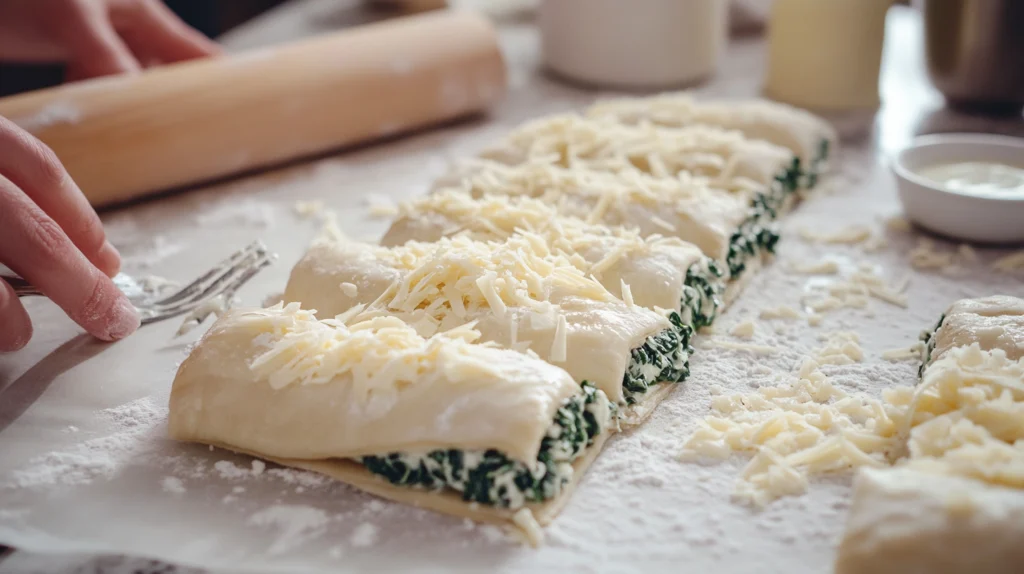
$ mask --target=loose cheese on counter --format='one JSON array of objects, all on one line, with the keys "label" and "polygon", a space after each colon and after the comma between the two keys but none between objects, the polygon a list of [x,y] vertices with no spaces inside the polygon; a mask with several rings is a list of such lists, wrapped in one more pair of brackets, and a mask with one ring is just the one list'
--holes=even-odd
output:
[{"label": "loose cheese on counter", "polygon": [[814,360],[820,365],[846,365],[863,361],[864,354],[859,342],[859,336],[856,332],[845,331],[833,333],[818,337],[826,343],[824,347],[815,353]]},{"label": "loose cheese on counter", "polygon": [[705,347],[716,347],[733,350],[742,351],[747,351],[759,355],[771,355],[778,351],[775,347],[745,343],[714,339],[707,339],[701,344]]},{"label": "loose cheese on counter", "polygon": [[935,247],[935,242],[929,238],[923,237],[918,240],[917,245],[908,253],[911,266],[920,270],[928,270],[935,269],[947,271],[953,268],[957,262],[956,252],[939,251]]},{"label": "loose cheese on counter", "polygon": [[839,265],[834,261],[828,260],[824,260],[819,262],[802,264],[798,263],[791,266],[792,270],[798,273],[804,274],[823,275],[831,275],[839,273]]},{"label": "loose cheese on counter", "polygon": [[750,320],[746,320],[734,326],[730,331],[730,335],[741,338],[750,338],[754,336],[755,332],[755,326],[754,322]]},{"label": "loose cheese on counter", "polygon": [[845,227],[834,232],[818,232],[805,228],[800,231],[800,236],[805,240],[810,242],[832,244],[856,244],[865,242],[875,234],[870,226],[858,224]]},{"label": "loose cheese on counter", "polygon": [[781,496],[798,494],[806,491],[808,476],[865,465],[885,466],[884,452],[893,442],[883,435],[894,436],[897,427],[887,418],[879,401],[850,395],[833,385],[821,371],[817,362],[808,358],[801,367],[794,382],[778,386],[765,386],[750,394],[718,394],[712,398],[712,415],[700,422],[698,428],[683,444],[682,460],[691,460],[702,457],[725,458],[736,452],[748,452],[754,456],[742,472],[733,497],[742,502],[762,506]]},{"label": "loose cheese on counter", "polygon": [[828,312],[843,308],[856,308],[863,309],[868,307],[868,299],[877,299],[896,306],[906,308],[908,304],[908,297],[903,292],[909,284],[909,279],[902,280],[896,287],[890,287],[883,278],[871,269],[866,269],[852,274],[844,280],[833,281],[823,288],[816,290],[802,297],[802,304],[815,313]]},{"label": "loose cheese on counter", "polygon": [[[712,415],[700,422],[696,431],[683,443],[683,460],[705,457],[725,458],[738,451],[755,454],[742,473],[735,495],[739,500],[761,506],[781,496],[804,492],[809,476],[865,466],[883,467],[897,459],[907,457],[906,466],[924,471],[958,475],[1007,486],[1024,487],[1024,360],[1010,361],[1002,350],[984,351],[977,344],[954,349],[930,365],[920,385],[884,390],[882,400],[846,393],[832,384],[815,359],[806,359],[793,383],[761,388],[751,394],[718,394],[711,399]],[[860,347],[847,346],[853,339],[847,334],[835,338],[816,354],[822,361],[841,356],[840,363],[855,360]]]},{"label": "loose cheese on counter", "polygon": [[888,350],[884,351],[881,355],[883,359],[894,362],[908,360],[921,360],[923,356],[924,346],[921,342],[908,347]]},{"label": "loose cheese on counter", "polygon": [[777,319],[795,320],[802,318],[801,313],[791,307],[783,305],[778,307],[765,309],[761,311],[759,317],[766,320]]},{"label": "loose cheese on counter", "polygon": [[522,534],[525,538],[525,542],[534,548],[540,547],[544,540],[544,532],[531,511],[527,508],[522,508],[514,514],[512,519],[517,528],[511,531],[513,535],[518,534]]}]

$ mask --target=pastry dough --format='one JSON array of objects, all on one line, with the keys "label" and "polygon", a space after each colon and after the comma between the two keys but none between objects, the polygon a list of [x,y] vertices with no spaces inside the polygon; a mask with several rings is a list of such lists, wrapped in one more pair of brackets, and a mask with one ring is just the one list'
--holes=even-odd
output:
[{"label": "pastry dough", "polygon": [[865,468],[857,475],[846,531],[839,548],[835,572],[839,574],[1011,574],[1020,572],[1024,559],[1024,492],[985,484],[976,480],[918,472],[910,469],[875,469]]},{"label": "pastry dough", "polygon": [[1021,300],[1006,295],[957,301],[948,311],[936,332],[927,339],[932,361],[922,366],[922,381],[912,390],[889,391],[888,398],[898,406],[901,434],[907,438],[905,457],[895,469],[863,469],[856,480],[854,498],[835,569],[840,574],[1019,572],[1024,555],[1024,449],[1024,360],[1021,356],[1020,336],[1024,307]]},{"label": "pastry dough", "polygon": [[170,433],[176,439],[227,444],[269,456],[304,459],[344,458],[400,451],[424,451],[439,448],[498,449],[517,461],[532,462],[558,407],[581,388],[564,370],[521,353],[468,342],[453,331],[426,340],[395,317],[380,317],[348,327],[316,320],[312,313],[292,307],[227,311],[178,369],[171,396]]},{"label": "pastry dough", "polygon": [[824,120],[804,110],[780,103],[763,100],[741,100],[703,101],[694,99],[688,92],[678,92],[640,98],[623,98],[600,101],[587,110],[586,116],[597,119],[608,119],[627,124],[649,123],[658,126],[677,128],[704,125],[739,131],[749,138],[764,141],[787,148],[800,159],[802,168],[818,175],[826,169],[826,161],[836,148],[838,139],[835,129]]},{"label": "pastry dough", "polygon": [[578,167],[601,171],[617,171],[637,169],[657,177],[673,177],[681,173],[708,178],[714,187],[748,192],[769,190],[776,182],[776,178],[786,174],[793,166],[792,153],[787,149],[762,141],[747,139],[739,132],[701,125],[678,129],[669,129],[648,125],[630,126],[607,120],[587,119],[571,114],[538,119],[525,124],[496,145],[481,152],[481,157],[514,166],[531,159],[542,159],[566,167]]},{"label": "pastry dough", "polygon": [[[497,522],[509,521],[518,505],[503,507],[466,503],[455,491],[435,491],[392,484],[353,459],[397,452],[412,453],[454,448],[469,453],[494,449],[532,469],[539,464],[538,453],[560,408],[583,391],[566,371],[523,353],[473,343],[480,334],[466,327],[425,339],[395,317],[382,317],[349,325],[333,321],[320,321],[294,304],[265,309],[231,310],[218,320],[179,368],[170,397],[169,432],[173,439],[211,444],[326,474],[378,495],[449,513]],[[565,483],[551,500],[524,504],[544,523],[550,521],[612,430],[606,398],[594,403],[598,431],[591,444],[572,459]]]},{"label": "pastry dough", "polygon": [[934,361],[953,348],[968,346],[973,343],[978,343],[982,350],[1002,349],[1012,361],[1024,357],[1024,299],[1003,295],[996,295],[984,298],[960,300],[952,305],[945,315],[940,326],[929,341],[929,346],[933,347],[929,360]]},{"label": "pastry dough", "polygon": [[681,175],[676,178],[657,178],[634,171],[616,172],[597,172],[562,168],[543,161],[535,161],[515,166],[484,160],[466,161],[435,184],[435,192],[446,189],[464,192],[478,198],[490,195],[524,196],[537,198],[554,207],[560,214],[589,222],[637,229],[642,237],[654,235],[675,237],[698,246],[705,255],[723,263],[729,260],[735,234],[743,228],[749,230],[740,238],[751,243],[754,254],[741,253],[745,259],[755,259],[768,251],[756,245],[758,228],[778,238],[769,214],[752,208],[746,194],[726,192],[709,187],[705,179]]},{"label": "pastry dough", "polygon": [[538,236],[556,252],[565,255],[587,275],[592,275],[617,298],[623,299],[625,288],[636,304],[644,307],[680,310],[686,323],[692,324],[692,315],[700,316],[698,327],[711,323],[720,304],[720,270],[694,245],[673,237],[651,236],[645,239],[635,230],[588,223],[579,219],[559,215],[558,211],[544,202],[527,196],[488,195],[477,199],[459,191],[445,190],[403,203],[399,207],[399,216],[381,240],[383,246],[399,246],[411,241],[432,242],[454,235],[465,236],[477,240],[503,240],[515,234]]},{"label": "pastry dough", "polygon": [[[510,348],[527,349],[566,369],[577,381],[590,381],[615,402],[624,402],[623,379],[630,364],[632,350],[642,346],[652,336],[673,328],[668,319],[659,313],[621,301],[562,257],[549,253],[546,246],[517,235],[501,243],[486,243],[458,237],[431,244],[410,243],[400,247],[386,248],[367,244],[322,242],[314,244],[293,269],[283,300],[300,303],[326,317],[347,311],[356,305],[369,304],[362,315],[385,314],[401,317],[426,335],[473,321],[485,340]],[[355,296],[351,296],[339,287],[343,282],[356,285]]]}]

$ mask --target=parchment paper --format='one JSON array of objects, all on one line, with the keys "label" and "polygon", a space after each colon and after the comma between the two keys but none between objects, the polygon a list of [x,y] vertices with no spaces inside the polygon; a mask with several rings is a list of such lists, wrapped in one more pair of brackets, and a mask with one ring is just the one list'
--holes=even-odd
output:
[{"label": "parchment paper", "polygon": [[[910,308],[903,309],[875,301],[868,310],[844,310],[827,315],[821,326],[760,324],[752,342],[778,348],[768,358],[720,349],[700,350],[693,360],[693,373],[643,429],[612,441],[538,551],[523,547],[498,530],[380,501],[312,475],[263,466],[246,458],[164,439],[166,400],[174,372],[197,333],[175,341],[176,321],[150,326],[123,342],[105,346],[86,338],[46,300],[26,301],[39,330],[27,350],[0,358],[0,542],[34,552],[124,553],[228,571],[280,572],[418,571],[605,571],[672,570],[738,572],[821,572],[829,569],[849,495],[849,476],[817,480],[807,495],[783,499],[759,512],[729,502],[741,459],[710,467],[677,462],[678,446],[699,417],[707,413],[710,384],[738,391],[786,380],[822,334],[838,330],[858,331],[867,356],[862,363],[826,369],[841,388],[877,394],[884,387],[913,381],[916,363],[889,363],[879,358],[883,350],[908,346],[954,299],[1000,292],[1024,296],[1021,277],[989,272],[988,262],[1006,251],[980,250],[982,259],[957,276],[908,271],[907,256],[916,234],[886,231],[879,217],[899,212],[892,183],[877,157],[905,144],[915,128],[905,119],[907,107],[936,105],[934,93],[892,89],[873,140],[846,145],[838,183],[802,205],[787,219],[779,259],[760,274],[719,324],[722,331],[770,306],[796,305],[811,281],[788,270],[791,262],[829,255],[870,262],[894,281],[910,272]],[[513,93],[492,117],[213,188],[158,200],[105,216],[113,241],[125,254],[128,271],[188,280],[254,238],[261,238],[282,258],[240,293],[250,305],[283,288],[289,270],[318,225],[293,213],[295,201],[318,199],[340,214],[343,229],[355,238],[376,238],[387,224],[366,217],[365,193],[401,198],[420,193],[451,157],[466,155],[528,117],[585,105],[597,95],[557,85],[536,74],[537,38],[527,26],[508,26],[503,32],[512,74]],[[709,94],[752,95],[758,84],[759,43],[733,45],[722,68],[729,73],[702,90]],[[848,224],[868,224],[888,236],[889,248],[868,255],[856,247],[807,244],[799,239],[798,229],[834,230]]]}]

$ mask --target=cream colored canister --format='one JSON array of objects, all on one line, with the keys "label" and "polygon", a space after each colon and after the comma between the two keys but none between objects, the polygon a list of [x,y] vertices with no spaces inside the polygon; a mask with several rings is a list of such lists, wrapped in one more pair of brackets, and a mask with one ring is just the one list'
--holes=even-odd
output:
[{"label": "cream colored canister", "polygon": [[768,71],[765,93],[770,98],[802,107],[825,111],[847,111],[873,109],[879,106],[879,81],[886,13],[894,0],[776,0],[770,13],[769,28]]}]

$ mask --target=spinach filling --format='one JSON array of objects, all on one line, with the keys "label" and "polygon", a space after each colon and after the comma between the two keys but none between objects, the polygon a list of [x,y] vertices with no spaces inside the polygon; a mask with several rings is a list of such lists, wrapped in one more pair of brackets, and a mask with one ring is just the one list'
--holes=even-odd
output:
[{"label": "spinach filling", "polygon": [[921,378],[925,370],[931,361],[932,354],[937,343],[937,336],[938,331],[943,325],[946,315],[942,314],[935,327],[930,330],[926,330],[922,332],[919,338],[924,344],[924,348],[922,352],[922,363],[919,367],[918,372],[918,377]]},{"label": "spinach filling", "polygon": [[696,330],[712,324],[717,315],[718,310],[722,305],[721,295],[722,289],[720,280],[723,274],[717,263],[708,260],[706,271],[702,270],[699,265],[695,264],[688,269],[684,284],[680,307],[683,320],[691,325]]},{"label": "spinach filling", "polygon": [[[789,167],[776,176],[767,193],[757,193],[751,201],[749,215],[740,225],[739,229],[731,236],[726,261],[731,277],[736,278],[746,270],[746,262],[766,251],[773,254],[780,237],[778,230],[772,223],[778,216],[786,202],[805,180],[806,174],[802,171],[800,157],[794,157]],[[823,144],[827,154],[828,141],[823,139]]]},{"label": "spinach filling", "polygon": [[830,142],[826,139],[822,139],[819,143],[815,156],[811,161],[809,168],[802,182],[805,188],[813,188],[817,183],[824,166],[828,159],[830,154]]},{"label": "spinach filling", "polygon": [[731,278],[736,279],[743,273],[749,260],[765,251],[773,253],[780,238],[778,230],[770,221],[775,217],[774,212],[769,216],[765,209],[766,202],[762,201],[763,197],[759,195],[751,204],[752,214],[742,223],[737,231],[731,236],[726,258],[726,262]]},{"label": "spinach filling", "polygon": [[631,351],[631,360],[623,377],[622,388],[627,404],[635,404],[641,395],[647,392],[652,385],[663,382],[674,383],[682,382],[689,374],[689,357],[693,350],[689,343],[693,333],[693,328],[685,323],[678,313],[672,312],[667,315],[672,327],[647,338],[644,344]]},{"label": "spinach filling", "polygon": [[383,477],[393,484],[435,490],[447,488],[460,492],[464,501],[508,508],[517,508],[528,502],[541,502],[556,497],[573,477],[572,461],[578,458],[600,433],[604,432],[614,419],[616,408],[605,395],[588,382],[583,382],[581,393],[569,399],[558,409],[553,422],[542,442],[534,465],[512,460],[497,450],[465,451],[456,449],[436,450],[425,454],[393,453],[382,456],[365,456],[360,460],[368,470]]}]

